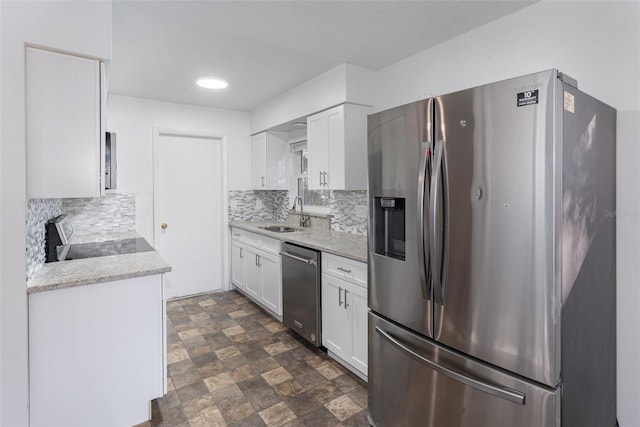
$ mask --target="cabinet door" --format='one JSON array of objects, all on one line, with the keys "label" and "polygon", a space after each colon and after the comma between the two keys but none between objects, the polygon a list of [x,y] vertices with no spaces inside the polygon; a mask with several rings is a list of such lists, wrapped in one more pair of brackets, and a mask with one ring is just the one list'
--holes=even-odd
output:
[{"label": "cabinet door", "polygon": [[258,251],[246,246],[246,260],[245,258],[246,272],[245,289],[248,294],[259,300],[260,298],[261,292],[262,272],[258,265],[259,256]]},{"label": "cabinet door", "polygon": [[[334,190],[345,190],[345,112],[344,105],[340,105],[327,111],[327,149],[328,153],[327,168],[327,174],[325,175],[324,188]],[[367,159],[365,154],[364,159]]]},{"label": "cabinet door", "polygon": [[367,376],[368,356],[368,336],[367,313],[368,308],[367,303],[367,290],[356,285],[348,284],[347,291],[345,298],[348,308],[351,312],[351,358],[346,360],[353,366]]},{"label": "cabinet door", "polygon": [[266,190],[287,190],[287,170],[288,150],[287,133],[279,132],[268,132],[266,139]]},{"label": "cabinet door", "polygon": [[257,190],[262,190],[266,189],[266,167],[267,145],[267,136],[265,132],[252,136],[252,189]]},{"label": "cabinet door", "polygon": [[282,315],[282,291],[281,268],[281,262],[280,257],[267,254],[262,252],[259,259],[259,264],[262,271],[262,288],[261,301],[266,307],[278,315]]},{"label": "cabinet door", "polygon": [[[163,296],[161,276],[155,275],[29,294],[29,348],[34,352],[29,356],[30,414],[32,426],[129,426],[139,423],[151,399],[162,396],[164,378],[163,339],[166,335],[162,314]],[[113,351],[124,347],[127,351]]]},{"label": "cabinet door", "polygon": [[327,188],[324,184],[325,178],[328,168],[328,139],[327,117],[325,112],[321,112],[307,118],[307,141],[308,163],[308,188],[312,190],[323,190]]},{"label": "cabinet door", "polygon": [[344,290],[350,285],[342,280],[326,274],[322,274],[322,298],[323,338],[322,336],[323,345],[345,361],[350,360],[351,344],[350,310],[344,308]]},{"label": "cabinet door", "polygon": [[38,198],[98,197],[102,193],[103,165],[101,146],[101,127],[100,62],[96,60],[56,53],[34,48],[27,48],[26,59],[26,141],[27,198]]},{"label": "cabinet door", "polygon": [[245,290],[246,262],[246,251],[245,246],[237,242],[232,241],[232,283],[239,288]]}]

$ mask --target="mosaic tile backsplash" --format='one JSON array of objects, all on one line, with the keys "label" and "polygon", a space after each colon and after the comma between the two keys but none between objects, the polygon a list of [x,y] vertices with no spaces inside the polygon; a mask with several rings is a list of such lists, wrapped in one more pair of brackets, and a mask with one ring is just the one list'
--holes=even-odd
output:
[{"label": "mosaic tile backsplash", "polygon": [[29,283],[45,262],[45,223],[50,219],[62,213],[66,213],[73,224],[74,233],[78,235],[102,231],[121,232],[135,231],[135,195],[114,193],[98,198],[76,199],[31,199],[27,201],[26,212],[26,257],[27,261],[26,272],[27,282]]},{"label": "mosaic tile backsplash", "polygon": [[[233,222],[240,221],[257,221],[268,220],[285,221],[287,218],[287,207],[289,203],[288,191],[257,191],[249,190],[247,191],[229,191],[229,221]],[[262,204],[262,208],[255,208],[259,200]]]},{"label": "mosaic tile backsplash", "polygon": [[[258,221],[269,220],[286,221],[290,207],[290,197],[288,191],[229,191],[229,221]],[[330,198],[330,229],[362,235],[367,235],[367,190],[361,191],[331,191]],[[256,209],[256,203],[259,199],[262,203],[262,209]],[[364,212],[364,217],[357,216],[358,210]]]},{"label": "mosaic tile backsplash", "polygon": [[[331,225],[331,230],[347,232],[354,234],[367,235],[368,216],[367,205],[367,190],[361,191],[332,191],[330,201]],[[363,215],[363,217],[357,215],[359,214]]]},{"label": "mosaic tile backsplash", "polygon": [[126,232],[135,230],[135,194],[128,194],[115,193],[96,198],[84,198],[62,199],[62,211],[67,214],[73,225],[76,234],[83,234],[103,231],[114,232]]},{"label": "mosaic tile backsplash", "polygon": [[44,263],[45,259],[45,252],[44,248],[45,238],[45,223],[50,219],[62,213],[62,199],[31,199],[27,201],[26,212],[26,270],[27,282],[31,281],[37,272]]}]

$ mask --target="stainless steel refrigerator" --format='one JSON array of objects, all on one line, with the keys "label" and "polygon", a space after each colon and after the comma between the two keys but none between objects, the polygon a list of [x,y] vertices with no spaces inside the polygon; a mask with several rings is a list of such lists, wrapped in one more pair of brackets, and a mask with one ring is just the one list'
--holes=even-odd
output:
[{"label": "stainless steel refrigerator", "polygon": [[489,427],[612,426],[616,425],[615,231],[615,166],[616,110],[577,89],[577,82],[554,69],[411,103],[369,116],[368,126],[369,186],[369,421],[376,426]]}]

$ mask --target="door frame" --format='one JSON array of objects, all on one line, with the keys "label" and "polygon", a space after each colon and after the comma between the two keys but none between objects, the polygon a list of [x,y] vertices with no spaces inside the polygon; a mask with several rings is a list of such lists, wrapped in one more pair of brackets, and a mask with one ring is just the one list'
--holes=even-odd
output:
[{"label": "door frame", "polygon": [[229,291],[229,251],[228,214],[228,147],[227,136],[219,134],[203,131],[178,130],[169,128],[153,127],[153,205],[153,242],[152,244],[155,248],[156,237],[158,222],[157,215],[158,211],[159,171],[159,145],[161,136],[168,136],[185,137],[220,140],[221,146],[221,167],[220,176],[222,183],[222,191],[223,197],[220,206],[221,212],[221,233],[222,239],[220,246],[222,256],[221,291]]}]

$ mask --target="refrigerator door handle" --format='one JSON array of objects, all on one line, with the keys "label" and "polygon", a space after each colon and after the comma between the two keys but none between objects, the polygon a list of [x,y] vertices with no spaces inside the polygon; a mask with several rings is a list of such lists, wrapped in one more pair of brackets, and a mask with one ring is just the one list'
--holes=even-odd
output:
[{"label": "refrigerator door handle", "polygon": [[429,217],[430,256],[431,274],[435,299],[438,304],[444,304],[444,295],[442,281],[442,244],[440,240],[440,222],[438,216],[439,205],[438,198],[442,196],[444,202],[444,195],[440,195],[440,183],[442,180],[442,169],[444,142],[441,140],[436,140],[434,148],[434,159],[431,174],[429,208],[430,212]]},{"label": "refrigerator door handle", "polygon": [[478,390],[507,400],[521,405],[525,405],[525,394],[515,390],[510,389],[484,381],[475,379],[449,368],[432,361],[426,358],[409,348],[391,335],[378,326],[374,327],[378,333],[392,344],[402,351],[408,354],[437,372],[463,384]]},{"label": "refrigerator door handle", "polygon": [[423,298],[427,300],[431,300],[433,292],[432,291],[431,282],[428,271],[429,259],[429,248],[428,244],[429,240],[428,229],[425,225],[425,202],[429,200],[429,189],[428,176],[429,172],[428,168],[431,151],[431,145],[427,142],[423,142],[421,148],[420,167],[418,181],[417,214],[418,234],[420,237],[418,241],[419,275]]}]

